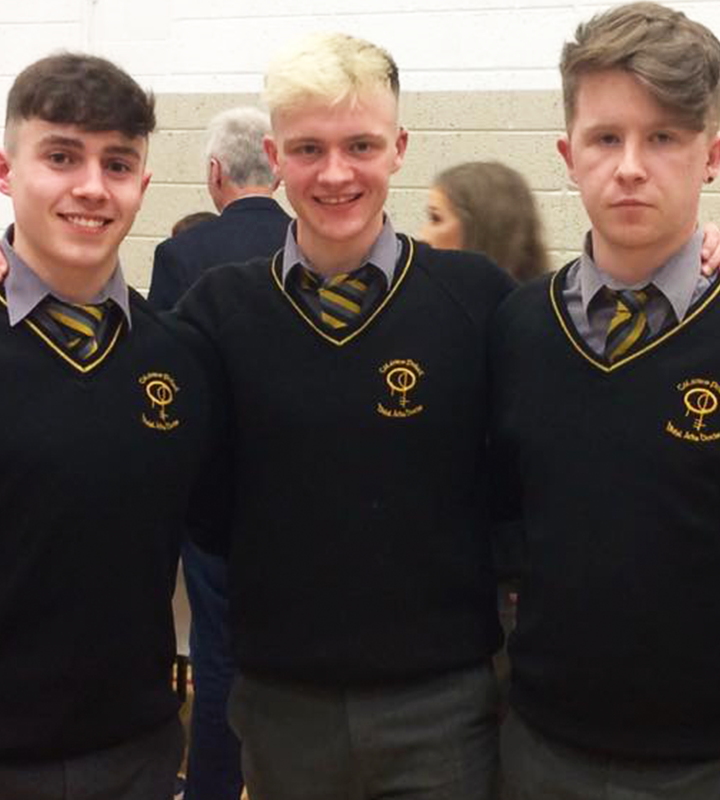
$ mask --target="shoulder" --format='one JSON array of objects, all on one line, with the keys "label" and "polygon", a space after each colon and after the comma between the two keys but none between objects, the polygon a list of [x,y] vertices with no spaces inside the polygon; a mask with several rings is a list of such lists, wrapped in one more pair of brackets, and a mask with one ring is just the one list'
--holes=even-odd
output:
[{"label": "shoulder", "polygon": [[494,310],[515,287],[515,283],[510,276],[482,254],[462,251],[454,251],[435,249],[422,242],[415,242],[415,266],[420,272],[425,274],[436,290],[445,292],[457,302],[476,313]]},{"label": "shoulder", "polygon": [[215,359],[213,348],[200,331],[171,311],[155,311],[139,293],[130,289],[130,304],[132,320],[132,334],[136,342],[135,346],[144,352],[152,352],[170,359],[175,369],[180,369],[184,375],[208,374],[207,364]]},{"label": "shoulder", "polygon": [[552,272],[532,280],[520,286],[509,296],[504,300],[498,309],[496,320],[508,323],[523,315],[539,312],[550,307],[552,303],[552,294],[558,280],[562,280],[562,272]]},{"label": "shoulder", "polygon": [[129,286],[129,303],[133,335],[141,336],[149,342],[154,338],[172,338],[172,334],[165,323],[165,314],[152,306],[149,301],[133,288]]},{"label": "shoulder", "polygon": [[217,229],[223,217],[219,216],[217,218],[206,220],[184,230],[165,240],[159,245],[157,249],[173,252],[181,253],[189,248],[193,248],[204,241],[207,237],[212,236]]},{"label": "shoulder", "polygon": [[203,327],[207,324],[214,329],[226,325],[230,319],[239,314],[247,315],[268,293],[272,285],[271,258],[255,258],[241,263],[229,263],[214,267],[204,272],[199,279],[184,295],[177,307],[180,317],[188,320],[193,324]]},{"label": "shoulder", "polygon": [[558,273],[549,273],[533,280],[519,287],[500,304],[493,318],[491,328],[492,334],[491,339],[494,350],[510,354],[525,351],[529,347],[535,349],[542,346],[553,321],[551,292]]}]

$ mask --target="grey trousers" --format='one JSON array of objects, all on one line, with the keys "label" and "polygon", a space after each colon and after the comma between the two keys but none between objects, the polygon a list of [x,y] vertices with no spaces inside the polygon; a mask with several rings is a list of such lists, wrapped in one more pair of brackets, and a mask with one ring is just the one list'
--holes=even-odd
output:
[{"label": "grey trousers", "polygon": [[497,686],[491,665],[446,674],[435,679],[380,688],[343,690],[286,684],[237,676],[229,701],[229,722],[243,742],[243,772],[251,800],[376,800],[398,796],[406,800],[495,800],[497,788]]},{"label": "grey trousers", "polygon": [[566,746],[550,740],[525,724],[517,714],[511,712],[501,728],[502,800],[718,800],[720,796],[720,760],[699,763],[656,761],[649,762],[609,758]]},{"label": "grey trousers", "polygon": [[184,734],[179,720],[176,716],[171,722],[136,739],[110,748],[64,761],[43,762],[24,765],[0,764],[0,800],[172,800],[174,793],[174,782],[184,749]]}]

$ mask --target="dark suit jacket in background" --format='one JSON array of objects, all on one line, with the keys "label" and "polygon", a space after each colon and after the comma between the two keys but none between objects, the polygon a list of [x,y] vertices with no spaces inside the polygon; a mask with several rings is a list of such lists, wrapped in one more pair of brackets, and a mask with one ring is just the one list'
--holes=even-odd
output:
[{"label": "dark suit jacket in background", "polygon": [[242,262],[254,257],[270,256],[283,246],[290,218],[273,198],[256,196],[242,198],[227,205],[218,218],[201,223],[160,243],[155,251],[153,270],[148,299],[152,306],[159,310],[172,308],[180,297],[194,284],[206,269],[229,262]]}]

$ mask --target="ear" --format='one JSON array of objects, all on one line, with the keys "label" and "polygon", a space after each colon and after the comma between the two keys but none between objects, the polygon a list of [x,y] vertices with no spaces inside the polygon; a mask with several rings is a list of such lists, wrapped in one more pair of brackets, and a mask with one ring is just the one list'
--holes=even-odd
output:
[{"label": "ear", "polygon": [[279,184],[282,178],[279,160],[279,151],[277,143],[271,135],[266,135],[263,140],[263,147],[276,180]]},{"label": "ear", "polygon": [[708,153],[708,157],[705,169],[705,182],[710,183],[715,179],[720,171],[720,133],[713,138]]},{"label": "ear", "polygon": [[0,149],[0,192],[8,196],[12,196],[10,176],[11,166],[7,151],[4,149]]},{"label": "ear", "polygon": [[208,187],[212,187],[221,188],[223,180],[223,173],[222,166],[218,159],[214,156],[209,159],[208,178]]},{"label": "ear", "polygon": [[141,192],[143,196],[146,191],[152,176],[152,172],[147,171],[142,175],[141,186]]},{"label": "ear", "polygon": [[393,161],[392,172],[397,172],[400,168],[403,162],[408,142],[408,131],[400,126],[395,144],[395,152]]},{"label": "ear", "polygon": [[567,135],[564,135],[558,139],[556,145],[558,151],[565,162],[568,174],[571,181],[576,182],[575,177],[575,172],[572,154],[570,139]]}]

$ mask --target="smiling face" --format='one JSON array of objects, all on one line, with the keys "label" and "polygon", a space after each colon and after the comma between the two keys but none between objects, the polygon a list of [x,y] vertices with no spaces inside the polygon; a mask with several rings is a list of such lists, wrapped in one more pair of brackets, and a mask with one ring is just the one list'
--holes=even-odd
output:
[{"label": "smiling face", "polygon": [[455,250],[463,249],[463,231],[462,222],[445,193],[436,186],[429,190],[427,210],[427,221],[420,234],[420,238],[435,248]]},{"label": "smiling face", "polygon": [[14,249],[29,267],[54,288],[86,286],[99,289],[106,283],[116,266],[119,246],[134,221],[150,177],[144,170],[148,141],[143,137],[130,139],[118,132],[89,132],[72,125],[58,124],[33,118],[15,123],[7,138],[9,149],[0,152],[0,190],[12,198],[15,217]]},{"label": "smiling face", "polygon": [[299,246],[315,267],[327,273],[348,269],[365,256],[382,229],[383,213],[391,175],[401,166],[408,137],[397,125],[397,101],[390,90],[379,89],[362,97],[354,104],[346,103],[335,106],[310,104],[297,111],[279,111],[273,117],[273,135],[266,140],[266,150],[276,177],[284,182],[286,194],[298,217],[297,232]]},{"label": "smiling face", "polygon": [[621,275],[623,269],[655,270],[684,245],[696,228],[700,192],[704,182],[717,174],[720,151],[717,136],[684,128],[673,113],[659,105],[649,92],[631,73],[612,69],[582,76],[569,136],[558,141],[558,148],[566,163],[570,177],[577,185],[592,225],[592,241],[595,260],[602,269],[630,282],[645,275]]}]

